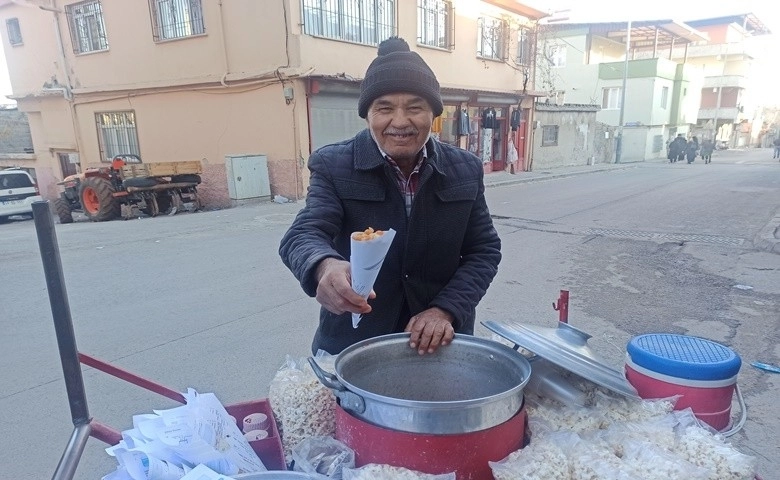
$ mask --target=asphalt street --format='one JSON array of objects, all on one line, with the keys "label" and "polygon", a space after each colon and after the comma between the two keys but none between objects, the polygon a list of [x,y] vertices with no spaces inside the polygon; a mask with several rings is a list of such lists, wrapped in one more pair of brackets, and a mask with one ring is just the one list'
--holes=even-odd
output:
[{"label": "asphalt street", "polygon": [[[780,376],[749,366],[751,361],[780,365],[780,252],[777,235],[780,216],[780,164],[767,149],[717,151],[712,164],[669,164],[660,160],[633,164],[583,166],[516,174],[493,173],[486,177],[488,202],[504,246],[499,274],[478,309],[478,320],[515,321],[553,327],[559,315],[551,307],[562,288],[571,292],[569,323],[594,336],[589,342],[613,368],[622,368],[627,340],[646,332],[671,332],[705,337],[733,348],[744,359],[738,382],[748,406],[747,424],[731,440],[741,451],[756,457],[763,480],[780,479],[779,416],[775,400],[780,392]],[[271,379],[287,355],[307,356],[319,310],[277,258],[278,242],[303,202],[279,204],[267,201],[231,209],[99,223],[85,221],[55,226],[78,349],[181,392],[188,387],[214,392],[227,404],[266,396]],[[4,371],[0,380],[0,431],[0,461],[3,479],[49,479],[72,431],[72,427],[33,221],[19,220],[0,226],[0,354]],[[132,415],[176,405],[171,401],[86,367],[84,373],[90,415],[120,430],[130,427]],[[92,438],[82,458],[76,479],[97,479],[114,469],[115,461],[102,450],[106,446]],[[476,334],[496,338],[481,326]]]}]

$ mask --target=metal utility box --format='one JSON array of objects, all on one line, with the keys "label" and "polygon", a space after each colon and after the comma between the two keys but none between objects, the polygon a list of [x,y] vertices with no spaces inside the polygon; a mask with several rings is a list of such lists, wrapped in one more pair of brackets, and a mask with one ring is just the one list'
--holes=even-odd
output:
[{"label": "metal utility box", "polygon": [[271,194],[266,155],[230,155],[226,156],[225,162],[229,197],[234,200],[240,200],[264,197],[270,197]]}]

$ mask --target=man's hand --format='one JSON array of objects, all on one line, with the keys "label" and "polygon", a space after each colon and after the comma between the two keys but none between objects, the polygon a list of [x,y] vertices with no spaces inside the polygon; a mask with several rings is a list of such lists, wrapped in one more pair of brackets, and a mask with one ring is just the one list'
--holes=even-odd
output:
[{"label": "man's hand", "polygon": [[[351,286],[350,266],[349,262],[333,258],[326,258],[318,265],[316,274],[318,282],[316,300],[327,310],[338,315],[346,312],[366,314],[370,312],[371,308],[366,299],[355,293]],[[375,298],[376,294],[372,291],[369,296],[370,300]]]},{"label": "man's hand", "polygon": [[433,307],[422,312],[411,318],[404,331],[411,333],[410,342],[410,348],[417,348],[419,354],[432,353],[440,346],[448,345],[454,339],[454,329],[452,325],[453,319],[452,315],[446,311],[437,307]]}]

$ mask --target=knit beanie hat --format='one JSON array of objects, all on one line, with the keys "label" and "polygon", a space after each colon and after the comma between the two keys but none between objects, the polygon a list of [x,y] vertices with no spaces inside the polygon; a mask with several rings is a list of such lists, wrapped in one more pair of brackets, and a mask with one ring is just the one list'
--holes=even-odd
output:
[{"label": "knit beanie hat", "polygon": [[378,55],[369,66],[362,82],[358,108],[360,118],[366,118],[371,103],[376,99],[384,95],[396,93],[410,93],[418,95],[427,100],[431,107],[435,117],[440,116],[443,110],[439,84],[432,70],[416,52],[411,52],[408,43],[399,37],[391,37],[381,42],[378,49]]}]

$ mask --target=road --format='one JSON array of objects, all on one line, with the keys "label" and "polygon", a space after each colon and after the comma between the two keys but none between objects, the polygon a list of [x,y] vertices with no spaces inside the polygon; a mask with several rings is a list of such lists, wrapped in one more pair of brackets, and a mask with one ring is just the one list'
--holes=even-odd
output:
[{"label": "road", "polygon": [[[663,331],[701,336],[729,345],[744,359],[738,382],[749,407],[748,423],[732,440],[741,451],[757,457],[764,480],[778,478],[780,449],[776,440],[780,425],[776,405],[780,376],[754,369],[751,360],[780,365],[780,255],[768,252],[761,234],[780,212],[780,165],[767,150],[719,151],[711,165],[650,162],[594,173],[560,176],[553,170],[548,179],[487,188],[488,201],[503,243],[504,257],[497,278],[477,311],[480,320],[519,320],[533,325],[554,326],[557,316],[551,305],[562,288],[571,291],[570,323],[593,335],[590,342],[615,369],[621,367],[627,341],[637,334]],[[56,226],[78,349],[177,390],[214,391],[225,404],[266,396],[269,382],[287,355],[306,356],[316,323],[317,303],[305,296],[276,255],[277,244],[301,204],[263,203],[234,209],[94,224],[85,222]],[[1,431],[0,456],[4,478],[40,480],[51,476],[72,429],[33,221],[23,220],[0,226],[0,356],[4,370],[0,384]],[[174,406],[173,402],[87,368],[84,374],[90,414],[117,429],[129,428],[133,414]],[[116,466],[95,439],[89,441],[76,478],[95,480]],[[481,327],[478,335],[492,335]]]}]

